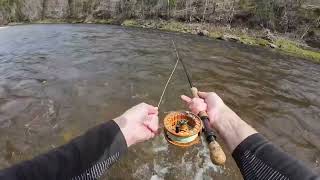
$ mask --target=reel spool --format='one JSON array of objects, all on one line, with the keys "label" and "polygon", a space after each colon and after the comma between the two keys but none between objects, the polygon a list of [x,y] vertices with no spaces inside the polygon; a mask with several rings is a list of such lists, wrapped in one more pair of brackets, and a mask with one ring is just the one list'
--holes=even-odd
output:
[{"label": "reel spool", "polygon": [[191,146],[200,142],[200,134],[202,130],[202,122],[200,118],[196,115],[190,112],[186,111],[187,112],[172,112],[167,115],[164,119],[164,132],[166,140],[170,143],[177,146],[182,147],[186,147]]}]

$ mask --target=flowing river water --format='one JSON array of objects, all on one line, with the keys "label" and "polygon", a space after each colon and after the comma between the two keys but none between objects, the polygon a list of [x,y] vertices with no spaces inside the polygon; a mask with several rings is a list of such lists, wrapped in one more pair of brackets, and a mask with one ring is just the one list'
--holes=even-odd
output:
[{"label": "flowing river water", "polygon": [[[91,25],[24,25],[0,29],[0,168],[7,167],[22,160],[29,159],[41,153],[65,143],[91,127],[115,117],[128,108],[142,101],[156,105],[164,85],[176,60],[171,41],[175,40],[181,56],[189,68],[196,86],[203,91],[215,91],[246,121],[285,151],[301,160],[315,171],[320,174],[320,64],[282,54],[274,50],[209,39],[197,36],[138,29],[125,29],[119,26]],[[134,146],[125,156],[107,172],[103,179],[243,179],[229,151],[227,153],[227,163],[223,168],[211,165],[206,147],[201,144],[185,149],[176,148],[168,144],[162,134],[151,141]],[[160,119],[169,111],[186,109],[178,96],[190,93],[186,78],[180,64],[160,107]]]}]

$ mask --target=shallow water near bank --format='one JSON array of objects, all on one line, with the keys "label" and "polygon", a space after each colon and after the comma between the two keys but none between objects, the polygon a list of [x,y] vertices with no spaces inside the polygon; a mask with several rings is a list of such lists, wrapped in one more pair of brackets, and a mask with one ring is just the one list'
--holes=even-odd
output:
[{"label": "shallow water near bank", "polygon": [[[23,25],[0,29],[0,169],[29,158],[65,143],[89,128],[106,120],[114,118],[128,108],[142,101],[156,105],[164,85],[176,60],[171,42],[174,38],[181,56],[192,74],[195,85],[202,91],[215,91],[246,121],[285,151],[303,161],[320,174],[320,65],[313,62],[284,55],[273,50],[208,39],[196,36],[149,30],[124,28],[119,26],[93,25]],[[135,146],[105,175],[104,179],[241,179],[241,175],[230,154],[227,155],[228,161],[224,167],[218,167],[210,163],[207,148],[200,144],[187,149],[176,148],[168,144],[162,134],[151,141]],[[169,111],[186,109],[179,98],[180,94],[190,94],[186,78],[180,65],[171,82],[160,108],[161,119]]]}]

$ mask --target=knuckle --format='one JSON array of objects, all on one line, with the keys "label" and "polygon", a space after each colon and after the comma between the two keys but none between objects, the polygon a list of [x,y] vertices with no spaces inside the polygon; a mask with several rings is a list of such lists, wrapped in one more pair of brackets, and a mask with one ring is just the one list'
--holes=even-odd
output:
[{"label": "knuckle", "polygon": [[216,96],[218,95],[214,92],[211,92],[211,95]]},{"label": "knuckle", "polygon": [[142,103],[140,103],[135,106],[139,107],[143,107],[145,105]]},{"label": "knuckle", "polygon": [[214,92],[210,92],[208,96],[209,97],[216,97],[218,95]]}]

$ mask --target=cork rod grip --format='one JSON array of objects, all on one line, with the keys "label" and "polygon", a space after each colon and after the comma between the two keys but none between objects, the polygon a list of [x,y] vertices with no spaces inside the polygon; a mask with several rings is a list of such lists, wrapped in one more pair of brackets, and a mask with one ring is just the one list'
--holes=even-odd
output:
[{"label": "cork rod grip", "polygon": [[208,146],[210,153],[210,158],[213,164],[221,166],[225,164],[226,160],[226,156],[222,148],[218,142],[217,141],[213,141],[209,143]]},{"label": "cork rod grip", "polygon": [[[206,137],[208,143],[208,147],[210,152],[210,156],[212,163],[216,164],[217,165],[224,165],[226,160],[226,156],[223,150],[220,145],[215,139],[214,137],[213,139],[210,137]],[[205,111],[201,111],[198,115],[202,118],[200,119],[207,119],[207,121],[209,120],[208,115]],[[199,99],[198,91],[196,87],[192,87],[191,90],[193,97],[198,97]],[[209,126],[208,124],[210,123],[206,122],[203,122],[204,126]],[[205,127],[205,130],[209,130],[212,128],[210,127]],[[213,131],[211,130],[212,132],[207,132],[204,134],[213,134]],[[203,118],[203,117],[207,117],[208,118]]]}]

